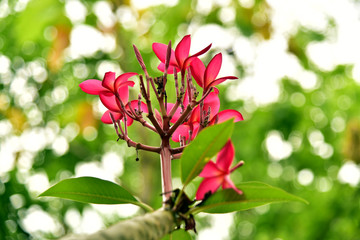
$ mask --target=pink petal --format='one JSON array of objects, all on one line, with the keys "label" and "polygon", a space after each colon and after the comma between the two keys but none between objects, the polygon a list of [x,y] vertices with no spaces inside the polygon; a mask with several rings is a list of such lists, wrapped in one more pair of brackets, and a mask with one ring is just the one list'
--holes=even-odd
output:
[{"label": "pink petal", "polygon": [[197,58],[199,56],[205,53],[210,49],[212,44],[209,44],[207,47],[196,53],[187,58],[184,63],[183,66],[184,69],[187,69],[193,60]]},{"label": "pink petal", "polygon": [[205,98],[204,103],[204,110],[207,112],[210,106],[210,118],[208,119],[212,119],[219,111],[220,107],[220,101],[217,93],[216,92],[212,92]]},{"label": "pink petal", "polygon": [[205,165],[205,166],[202,171],[199,175],[201,177],[202,177],[206,178],[219,176],[224,174],[225,173],[221,171],[214,162],[210,161]]},{"label": "pink petal", "polygon": [[228,174],[224,179],[223,183],[222,184],[223,189],[226,189],[231,188],[237,192],[237,193],[241,195],[242,194],[244,193],[236,187],[230,178]]},{"label": "pink petal", "polygon": [[207,90],[208,89],[211,87],[213,87],[229,79],[233,80],[234,79],[238,79],[237,77],[233,76],[228,76],[220,78],[219,78],[212,82],[207,86]]},{"label": "pink petal", "polygon": [[[134,110],[139,110],[138,101],[139,100],[133,100],[130,102],[131,106]],[[142,112],[148,113],[148,110],[147,105],[143,102],[141,102],[140,107]],[[130,111],[129,104],[129,103],[127,104],[126,104],[125,108]]]},{"label": "pink petal", "polygon": [[185,137],[186,140],[190,139],[189,138],[189,134],[190,126],[188,124],[184,123],[185,124],[180,125],[174,132],[172,136],[172,140],[175,142],[179,142],[179,138],[180,136]]},{"label": "pink petal", "polygon": [[[138,73],[130,72],[128,73],[126,73],[122,74],[116,78],[114,86],[116,90],[120,85],[121,85],[128,81],[128,77],[129,78],[133,76],[138,75]],[[132,82],[131,80],[130,82]],[[134,85],[134,82],[133,83]]]},{"label": "pink petal", "polygon": [[128,102],[129,94],[129,88],[125,83],[124,86],[119,87],[118,90],[119,97],[124,104],[127,102]]},{"label": "pink petal", "polygon": [[203,81],[204,81],[203,77],[204,78],[205,69],[206,69],[203,63],[200,59],[196,58],[191,63],[190,67],[191,73],[194,78],[199,86],[203,88],[204,86]]},{"label": "pink petal", "polygon": [[215,116],[211,119],[210,125],[216,124],[215,123],[217,119],[219,121],[216,123],[221,123],[228,120],[232,118],[234,119],[234,122],[236,122],[244,120],[242,115],[241,113],[237,111],[232,109],[227,109],[229,110],[224,110],[220,112]]},{"label": "pink petal", "polygon": [[123,115],[122,114],[118,112],[115,112],[108,110],[102,115],[101,121],[106,124],[111,124],[113,123],[110,116],[110,112],[113,115],[114,119],[114,120],[118,120],[123,118]]},{"label": "pink petal", "polygon": [[98,80],[92,79],[90,79],[85,81],[80,84],[79,85],[82,91],[83,91],[86,93],[94,95],[99,95],[101,91],[106,91],[108,90],[102,87],[102,82]]},{"label": "pink petal", "polygon": [[192,135],[191,140],[193,140],[197,135],[198,134],[200,125],[199,122],[194,122],[192,123],[191,123],[190,127],[192,130]]},{"label": "pink petal", "polygon": [[108,71],[110,72],[106,72],[103,79],[102,84],[102,86],[108,89],[113,92],[114,92],[115,73],[116,72],[112,72]]},{"label": "pink petal", "polygon": [[232,164],[234,158],[235,152],[234,147],[231,141],[232,140],[229,140],[222,149],[219,153],[216,160],[216,164],[218,167],[218,168],[227,173],[229,173],[231,164]]},{"label": "pink petal", "polygon": [[[168,45],[160,43],[153,43],[152,46],[152,48],[154,52],[159,59],[162,63],[165,63],[166,56],[167,50]],[[171,49],[170,65],[177,65],[177,63],[175,57],[175,52],[172,50]]]},{"label": "pink petal", "polygon": [[[173,116],[170,121],[171,123],[175,123],[179,118],[181,116],[180,111],[181,113],[181,107],[179,106],[176,110]],[[173,108],[175,104],[171,103],[167,103],[167,114],[169,114],[172,109]]]},{"label": "pink petal", "polygon": [[[163,63],[161,63],[158,65],[158,69],[162,72],[166,71],[165,70],[165,64]],[[169,65],[168,72],[168,74],[172,74],[174,73],[173,69],[174,71],[174,65]],[[176,66],[178,65],[175,65],[176,71],[179,72],[180,72],[180,69]]]},{"label": "pink petal", "polygon": [[[220,101],[217,93],[215,92],[211,92],[204,100],[203,112],[204,111],[207,113],[210,107],[210,118],[208,119],[212,119],[218,112],[220,108]],[[193,111],[192,113],[189,121],[192,122],[200,122],[200,105],[198,105]]]},{"label": "pink petal", "polygon": [[215,55],[210,62],[206,68],[204,75],[204,89],[208,89],[208,87],[216,78],[220,70],[222,62],[222,54],[220,53],[216,55]]},{"label": "pink petal", "polygon": [[223,177],[219,176],[220,177],[205,178],[200,184],[196,194],[196,200],[201,200],[204,198],[205,194],[211,191],[211,193],[213,193],[219,188],[223,181]]},{"label": "pink petal", "polygon": [[178,64],[182,70],[184,70],[186,69],[183,69],[183,65],[186,59],[189,55],[190,49],[191,40],[190,35],[185,35],[181,41],[180,41],[175,50],[175,56]]},{"label": "pink petal", "polygon": [[119,106],[117,105],[115,95],[110,92],[102,92],[104,93],[100,93],[99,96],[101,101],[105,107],[112,111],[118,112],[121,111]]}]

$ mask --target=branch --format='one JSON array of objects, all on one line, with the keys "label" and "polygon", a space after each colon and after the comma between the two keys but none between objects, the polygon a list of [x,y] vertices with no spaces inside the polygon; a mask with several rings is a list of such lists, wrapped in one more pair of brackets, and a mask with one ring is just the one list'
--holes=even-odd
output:
[{"label": "branch", "polygon": [[157,211],[127,220],[118,222],[112,226],[107,229],[102,230],[90,235],[77,235],[67,236],[59,240],[113,240],[117,239],[126,240],[155,240],[160,239],[167,234],[174,230],[176,225],[174,216],[173,216],[172,212],[164,210],[157,210]]}]

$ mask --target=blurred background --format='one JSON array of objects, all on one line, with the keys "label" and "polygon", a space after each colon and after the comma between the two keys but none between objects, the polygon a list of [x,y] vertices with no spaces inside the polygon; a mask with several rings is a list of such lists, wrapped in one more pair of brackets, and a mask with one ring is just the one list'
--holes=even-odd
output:
[{"label": "blurred background", "polygon": [[[244,115],[245,121],[237,123],[232,139],[236,148],[236,161],[244,160],[246,164],[232,175],[233,182],[261,181],[284,189],[309,201],[309,205],[290,203],[269,205],[238,213],[219,215],[197,215],[198,233],[193,239],[254,239],[258,240],[315,239],[360,239],[360,107],[360,1],[356,0],[169,0],[110,0],[106,1],[64,0],[0,0],[0,239],[54,239],[69,233],[91,233],[122,219],[143,213],[137,207],[126,205],[107,206],[85,204],[53,198],[37,198],[38,194],[60,180],[76,176],[93,176],[117,182],[155,208],[162,206],[158,155],[140,152],[140,162],[135,162],[136,152],[123,142],[117,142],[113,127],[100,123],[100,117],[105,110],[98,99],[81,91],[78,84],[87,79],[101,79],[106,71],[115,71],[117,75],[129,71],[141,72],[132,49],[132,43],[140,49],[152,77],[161,75],[156,68],[158,60],[150,48],[153,42],[167,43],[170,39],[175,45],[185,34],[191,34],[192,40],[191,52],[195,53],[211,42],[214,46],[202,59],[207,63],[215,53],[222,52],[224,60],[220,76],[235,75],[239,80],[226,82],[220,86],[221,109],[237,109]],[[140,126],[133,124],[130,137],[153,146],[160,142],[156,135],[143,133]],[[176,162],[174,162],[174,186],[180,186]],[[133,88],[131,98],[136,99],[138,86]],[[172,101],[176,98],[168,92]]]}]

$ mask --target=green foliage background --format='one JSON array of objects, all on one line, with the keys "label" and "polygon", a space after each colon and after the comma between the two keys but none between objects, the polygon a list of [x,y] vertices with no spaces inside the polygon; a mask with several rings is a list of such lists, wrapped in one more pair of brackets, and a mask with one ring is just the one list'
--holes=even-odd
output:
[{"label": "green foliage background", "polygon": [[[225,24],[219,16],[223,7],[214,3],[209,14],[203,14],[196,9],[197,1],[183,0],[173,6],[159,5],[140,10],[133,7],[131,2],[118,0],[107,1],[116,17],[124,13],[118,9],[130,10],[135,15],[135,24],[129,25],[116,19],[114,25],[107,27],[101,22],[94,10],[98,1],[80,1],[88,12],[82,23],[95,28],[101,33],[115,36],[116,48],[109,52],[99,50],[88,56],[70,58],[68,49],[72,30],[79,24],[66,17],[65,5],[70,1],[48,0],[17,1],[1,1],[0,36],[0,115],[1,129],[0,152],[0,226],[0,239],[32,239],[56,238],[74,230],[63,218],[69,209],[77,209],[81,214],[87,205],[64,200],[37,198],[38,191],[29,189],[30,176],[45,176],[51,184],[74,175],[77,164],[98,161],[108,152],[114,152],[124,159],[123,173],[114,180],[155,208],[161,207],[159,162],[158,155],[140,152],[140,162],[135,162],[135,151],[122,142],[117,143],[113,128],[100,123],[100,113],[96,111],[97,99],[82,92],[77,85],[87,79],[102,79],[98,74],[101,64],[109,62],[116,65],[123,71],[141,71],[133,52],[132,43],[139,48],[153,76],[161,75],[156,70],[157,60],[151,49],[151,42],[176,42],[189,31],[188,26],[214,24],[225,29],[233,28],[243,36],[251,39],[255,36],[262,41],[270,39],[275,30],[268,15],[271,9],[265,0],[256,0],[251,8],[245,7],[235,0],[229,1],[228,7],[235,9],[235,21]],[[221,109],[233,108],[242,112],[246,120],[236,124],[232,139],[236,148],[236,161],[244,160],[246,165],[232,175],[234,182],[249,181],[261,181],[284,189],[309,201],[310,206],[294,203],[273,205],[234,214],[234,221],[228,233],[228,239],[360,239],[360,187],[342,183],[338,179],[338,172],[345,161],[360,162],[360,133],[359,104],[360,88],[351,75],[352,65],[341,65],[330,71],[324,71],[313,63],[305,50],[307,44],[323,41],[330,37],[328,33],[297,27],[293,35],[288,38],[287,49],[301,64],[303,68],[313,73],[320,79],[315,89],[304,89],[295,81],[289,78],[282,79],[280,83],[281,93],[278,101],[262,106],[240,100],[230,101],[225,92],[237,85],[235,81],[220,87]],[[60,224],[55,232],[36,231],[31,233],[22,223],[30,209],[41,209],[51,215]],[[272,160],[266,148],[266,137],[274,131],[292,144],[294,150],[291,155],[280,161]],[[312,132],[321,133],[325,142],[333,148],[333,154],[322,158],[309,139]],[[238,61],[232,49],[216,49],[207,54],[207,59],[217,51],[221,51],[235,62],[240,83],[247,75],[246,66]],[[160,140],[152,134],[143,134],[141,126],[131,126],[131,138],[156,146]],[[54,151],[54,139],[51,134],[62,137],[69,146],[63,153]],[[305,169],[310,170],[315,178],[306,186],[299,183],[298,174]],[[210,226],[208,217],[198,217],[199,230]],[[123,217],[119,216],[104,216],[104,224],[109,225]],[[334,118],[340,119],[345,125],[340,130],[334,129]],[[179,182],[178,163],[174,161],[173,172]],[[261,24],[255,24],[254,16],[266,16]],[[329,28],[336,28],[331,19],[327,19]],[[138,94],[133,90],[132,98]],[[44,137],[36,138],[37,134]],[[301,105],[295,99],[300,99]]]}]

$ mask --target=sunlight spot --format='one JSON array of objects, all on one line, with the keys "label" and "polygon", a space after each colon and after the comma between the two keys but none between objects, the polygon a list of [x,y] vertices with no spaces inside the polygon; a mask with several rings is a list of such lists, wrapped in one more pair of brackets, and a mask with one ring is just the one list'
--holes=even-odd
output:
[{"label": "sunlight spot", "polygon": [[296,107],[301,107],[305,104],[306,100],[305,96],[301,93],[300,92],[296,92],[292,94],[290,98],[290,102]]},{"label": "sunlight spot", "polygon": [[48,178],[45,172],[39,172],[27,178],[26,183],[28,187],[29,190],[35,194],[39,194],[43,192],[49,188],[50,186]]},{"label": "sunlight spot", "polygon": [[351,161],[347,161],[340,169],[338,173],[338,180],[342,183],[347,183],[354,187],[360,182],[360,168],[355,163]]},{"label": "sunlight spot", "polygon": [[62,227],[57,220],[56,220],[49,214],[36,205],[32,205],[26,212],[25,216],[22,220],[22,224],[27,232],[32,233],[40,232],[53,234],[58,237],[63,233],[63,231]]},{"label": "sunlight spot", "polygon": [[[360,84],[360,62],[357,62],[354,66],[352,70],[352,76],[357,83]],[[1,73],[1,69],[0,71]]]},{"label": "sunlight spot", "polygon": [[36,152],[40,151],[44,149],[47,143],[46,140],[45,133],[44,129],[40,128],[32,128],[34,129],[29,129],[24,131],[21,136],[20,139],[21,144],[24,150],[26,150],[32,152]]},{"label": "sunlight spot", "polygon": [[136,28],[137,24],[137,16],[131,8],[127,6],[120,6],[116,11],[116,15],[118,19],[118,20],[126,30],[132,29]]},{"label": "sunlight spot", "polygon": [[333,185],[332,181],[329,178],[325,177],[321,177],[321,179],[320,177],[316,183],[316,186],[318,190],[318,191],[322,192],[326,192],[330,191]]},{"label": "sunlight spot", "polygon": [[14,194],[10,196],[10,201],[12,205],[15,209],[18,209],[24,206],[25,204],[25,199],[23,195],[19,194]]},{"label": "sunlight spot", "polygon": [[174,6],[178,3],[178,0],[151,0],[153,1],[145,0],[131,0],[131,5],[137,9],[139,9],[139,10],[148,8],[152,6],[160,5],[164,5],[169,7]]},{"label": "sunlight spot", "polygon": [[36,153],[28,152],[29,151],[25,151],[21,152],[18,158],[17,165],[18,169],[21,171],[28,171],[32,168],[34,160]]},{"label": "sunlight spot", "polygon": [[12,129],[12,125],[9,120],[5,119],[1,120],[0,121],[0,137],[2,137],[6,136],[11,133]]},{"label": "sunlight spot", "polygon": [[94,210],[87,207],[83,212],[81,226],[80,224],[81,233],[84,233],[89,234],[94,233],[102,229],[104,226],[101,216]]},{"label": "sunlight spot", "polygon": [[235,20],[236,14],[235,9],[232,7],[224,7],[220,9],[219,14],[218,14],[221,21],[226,24],[227,23],[231,23]]},{"label": "sunlight spot", "polygon": [[200,239],[224,239],[228,237],[228,233],[229,229],[233,222],[234,213],[229,213],[227,214],[217,214],[207,215],[210,219],[212,228],[207,228],[199,232],[198,237]]},{"label": "sunlight spot", "polygon": [[10,63],[11,63],[9,58],[8,57],[4,55],[0,55],[0,74],[4,74],[9,72],[10,70]]},{"label": "sunlight spot", "polygon": [[74,122],[67,124],[63,130],[62,129],[62,134],[69,142],[73,140],[79,133],[80,132],[80,128],[78,124]]},{"label": "sunlight spot", "polygon": [[268,151],[270,156],[273,160],[278,161],[289,157],[292,153],[293,149],[292,150],[292,145],[288,142],[284,140],[282,134],[279,132],[274,130],[269,132],[266,138],[265,143],[267,150]]},{"label": "sunlight spot", "polygon": [[140,208],[138,206],[131,204],[127,204],[109,205],[95,204],[91,204],[94,209],[98,211],[99,214],[105,215],[108,217],[113,217],[111,216],[120,217],[128,218],[136,214]]},{"label": "sunlight spot", "polygon": [[114,36],[107,34],[103,34],[95,28],[88,25],[83,24],[74,26],[70,35],[70,42],[69,53],[70,57],[74,59],[82,57],[89,57],[93,55],[98,51],[110,52],[114,50],[116,46]]},{"label": "sunlight spot", "polygon": [[96,68],[97,74],[99,78],[99,79],[103,79],[105,73],[110,71],[115,72],[116,76],[117,77],[122,71],[118,63],[114,61],[104,60],[98,64]]},{"label": "sunlight spot", "polygon": [[84,79],[87,78],[88,74],[89,74],[89,70],[86,64],[80,63],[76,64],[74,64],[73,67],[73,72],[74,76],[80,79]]},{"label": "sunlight spot", "polygon": [[68,96],[68,91],[67,87],[61,85],[56,87],[55,88],[51,93],[52,98],[55,104],[59,104],[65,101]]},{"label": "sunlight spot", "polygon": [[254,6],[255,0],[238,0],[242,7],[247,8],[252,8]]},{"label": "sunlight spot", "polygon": [[110,3],[108,2],[103,1],[99,1],[94,4],[93,9],[95,14],[98,18],[98,19],[101,23],[101,24],[107,28],[111,28],[115,23],[116,19],[111,9]]},{"label": "sunlight spot", "polygon": [[87,9],[86,8],[81,2],[82,1],[74,0],[67,0],[65,6],[65,12],[67,17],[74,23],[79,23],[84,21],[86,17],[87,13]]},{"label": "sunlight spot", "polygon": [[341,117],[335,117],[331,122],[331,129],[335,132],[342,132],[345,128],[346,124],[344,119]]},{"label": "sunlight spot", "polygon": [[111,174],[105,170],[100,162],[96,161],[91,161],[93,162],[80,162],[76,165],[75,170],[75,177],[89,176],[98,178],[110,181],[114,181],[115,176]]},{"label": "sunlight spot", "polygon": [[69,149],[69,144],[67,140],[64,136],[57,136],[51,146],[55,154],[55,155],[60,156],[64,155]]},{"label": "sunlight spot", "polygon": [[42,65],[44,65],[42,62],[38,61],[33,61],[27,64],[27,70],[30,71],[31,74],[36,82],[41,83],[42,83],[47,79],[48,75],[46,68]]},{"label": "sunlight spot", "polygon": [[108,153],[104,154],[101,160],[103,169],[115,177],[113,178],[121,176],[123,172],[123,160],[117,153],[113,152],[106,152]]},{"label": "sunlight spot", "polygon": [[71,208],[67,210],[65,214],[64,219],[66,223],[66,224],[70,226],[74,233],[80,233],[79,230],[79,229],[81,222],[81,216],[78,210],[74,208]]},{"label": "sunlight spot", "polygon": [[84,139],[88,141],[92,141],[96,139],[98,134],[98,132],[96,128],[92,126],[88,126],[84,128],[83,133],[83,135],[82,133]]},{"label": "sunlight spot", "polygon": [[306,186],[310,185],[313,181],[314,180],[314,176],[313,172],[309,169],[305,169],[301,170],[298,174],[297,179],[300,184]]},{"label": "sunlight spot", "polygon": [[269,176],[273,178],[277,178],[281,176],[283,172],[283,168],[282,168],[281,164],[277,163],[278,162],[273,162],[268,165],[267,172]]}]

